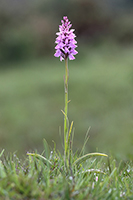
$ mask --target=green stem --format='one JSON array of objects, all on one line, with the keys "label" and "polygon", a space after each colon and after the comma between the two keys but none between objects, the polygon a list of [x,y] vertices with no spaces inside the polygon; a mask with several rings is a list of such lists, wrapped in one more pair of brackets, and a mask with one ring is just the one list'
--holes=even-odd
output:
[{"label": "green stem", "polygon": [[64,110],[65,114],[64,119],[64,150],[65,158],[67,153],[67,151],[66,153],[67,149],[67,144],[68,130],[68,125],[67,120],[68,120],[67,116],[68,112],[68,80],[69,76],[68,71],[68,61],[66,57],[65,62],[65,78],[64,83],[65,81],[64,85],[65,89],[65,106]]}]

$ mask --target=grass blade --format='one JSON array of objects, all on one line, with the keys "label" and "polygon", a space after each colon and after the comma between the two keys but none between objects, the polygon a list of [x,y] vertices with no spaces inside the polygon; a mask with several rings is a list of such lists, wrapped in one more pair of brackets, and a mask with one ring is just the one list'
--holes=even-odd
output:
[{"label": "grass blade", "polygon": [[85,161],[91,157],[96,156],[103,156],[108,157],[108,155],[101,153],[96,153],[98,152],[94,153],[90,153],[83,156],[77,159],[73,164],[79,164],[83,162],[84,161]]},{"label": "grass blade", "polygon": [[34,156],[38,159],[41,160],[46,164],[52,165],[52,164],[48,159],[43,156],[39,154],[33,153],[28,153],[26,154],[30,156]]},{"label": "grass blade", "polygon": [[0,157],[3,155],[4,151],[4,148],[0,154]]}]

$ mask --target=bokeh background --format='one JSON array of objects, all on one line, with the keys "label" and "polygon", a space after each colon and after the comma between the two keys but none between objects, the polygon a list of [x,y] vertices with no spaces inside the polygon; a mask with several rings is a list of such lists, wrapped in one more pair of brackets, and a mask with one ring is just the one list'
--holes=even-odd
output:
[{"label": "bokeh background", "polygon": [[74,150],[81,149],[88,129],[90,137],[86,147],[87,152],[97,151],[112,154],[121,159],[133,159],[133,0],[48,0],[0,0],[0,149],[4,148],[6,152],[16,152],[20,156],[25,155],[27,151],[37,151],[41,153],[44,149],[43,144],[43,138],[45,138],[52,149],[55,141],[57,148],[62,151],[63,137],[63,115],[61,111],[64,106],[64,87],[63,78],[65,71],[63,62],[53,56],[54,52],[56,33],[61,20],[63,16],[67,15],[72,24],[77,36],[78,46],[77,50],[79,52],[74,61],[69,62],[69,98],[71,101],[69,104],[69,120],[74,122],[74,131],[75,135],[74,142]]}]

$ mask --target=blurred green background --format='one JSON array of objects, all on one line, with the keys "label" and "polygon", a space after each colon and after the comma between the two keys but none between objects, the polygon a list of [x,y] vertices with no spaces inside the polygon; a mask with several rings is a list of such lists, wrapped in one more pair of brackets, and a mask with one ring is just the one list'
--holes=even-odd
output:
[{"label": "blurred green background", "polygon": [[64,106],[64,88],[63,77],[65,72],[63,63],[53,56],[54,52],[56,33],[61,20],[63,16],[67,15],[73,25],[78,43],[78,54],[74,61],[69,62],[69,98],[71,101],[69,104],[69,117],[70,123],[73,119],[75,129],[74,150],[81,149],[83,144],[85,135],[89,127],[91,127],[89,133],[90,138],[86,148],[88,152],[97,151],[113,154],[120,159],[129,159],[133,158],[133,27],[132,23],[133,19],[133,0],[67,0],[43,0],[18,0],[1,0],[0,5],[0,148],[6,150],[6,152],[16,152],[21,156],[28,151],[37,149],[41,153],[43,150],[43,139],[44,137],[52,148],[54,140],[58,149],[62,151],[63,135],[63,115],[61,112]]}]

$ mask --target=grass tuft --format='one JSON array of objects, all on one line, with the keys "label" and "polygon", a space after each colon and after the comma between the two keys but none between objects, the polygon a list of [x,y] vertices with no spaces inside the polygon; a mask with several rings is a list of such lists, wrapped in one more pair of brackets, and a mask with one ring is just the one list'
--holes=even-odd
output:
[{"label": "grass tuft", "polygon": [[[67,199],[74,200],[84,200],[89,199],[93,200],[104,199],[133,199],[133,163],[127,163],[121,162],[119,165],[112,157],[110,158],[111,168],[112,169],[111,174],[108,164],[107,160],[103,157],[92,157],[78,165],[72,165],[70,173],[66,173],[64,166],[64,158],[59,154],[55,151],[50,153],[49,159],[52,165],[47,165],[44,161],[40,155],[37,160],[35,156],[29,155],[24,161],[20,160],[16,155],[16,154],[5,156],[4,152],[1,157],[0,168],[0,200],[8,200],[12,199],[19,200],[29,200],[33,199],[44,200],[63,200]],[[73,155],[74,162],[77,158],[77,155]]]}]

